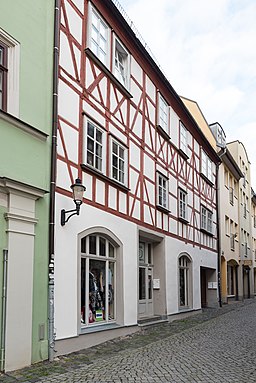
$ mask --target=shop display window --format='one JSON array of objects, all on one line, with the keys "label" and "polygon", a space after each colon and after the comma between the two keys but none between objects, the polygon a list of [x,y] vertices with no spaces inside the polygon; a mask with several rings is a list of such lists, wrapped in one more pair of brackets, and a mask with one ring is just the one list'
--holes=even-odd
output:
[{"label": "shop display window", "polygon": [[115,311],[115,286],[116,250],[112,243],[106,238],[100,235],[90,235],[81,239],[81,327],[104,323],[106,323],[114,321],[116,316]]}]

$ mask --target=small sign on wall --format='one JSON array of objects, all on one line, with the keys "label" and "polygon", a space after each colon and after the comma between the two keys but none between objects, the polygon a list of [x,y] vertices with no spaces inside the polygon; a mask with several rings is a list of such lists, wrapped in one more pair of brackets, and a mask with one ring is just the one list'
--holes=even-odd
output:
[{"label": "small sign on wall", "polygon": [[208,282],[208,289],[217,289],[217,282]]},{"label": "small sign on wall", "polygon": [[153,279],[153,289],[160,289],[160,279]]}]

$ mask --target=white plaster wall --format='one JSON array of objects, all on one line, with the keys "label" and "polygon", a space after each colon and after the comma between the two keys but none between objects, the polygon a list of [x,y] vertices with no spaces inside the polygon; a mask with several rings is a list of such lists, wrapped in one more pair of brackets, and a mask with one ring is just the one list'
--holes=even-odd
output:
[{"label": "white plaster wall", "polygon": [[78,127],[79,111],[79,96],[64,83],[64,82],[60,80],[59,83],[59,115],[67,120],[77,127]]},{"label": "white plaster wall", "polygon": [[82,44],[82,19],[75,11],[70,5],[68,2],[65,2],[66,10],[68,15],[68,19],[70,32],[75,39],[80,43],[78,44]]},{"label": "white plaster wall", "polygon": [[123,253],[122,257],[123,274],[116,277],[123,278],[124,322],[125,325],[137,324],[137,255],[138,241],[137,226],[124,220],[98,209],[85,204],[81,206],[81,212],[79,216],[72,217],[70,221],[63,227],[60,226],[60,213],[61,209],[69,209],[73,208],[73,201],[67,197],[57,194],[56,197],[56,236],[55,267],[55,324],[57,339],[61,339],[76,336],[78,319],[77,317],[79,310],[77,306],[78,286],[78,247],[77,234],[89,228],[99,226],[107,228],[115,234],[123,244]]},{"label": "white plaster wall", "polygon": [[[189,244],[185,244],[181,241],[168,237],[165,242],[166,260],[166,281],[167,311],[167,315],[173,314],[179,312],[178,301],[179,294],[178,271],[178,258],[181,253],[186,253],[192,258],[192,276],[193,304],[192,309],[200,309],[201,307],[200,275],[200,267],[205,267],[217,270],[217,257],[216,253],[203,249],[195,248]],[[217,289],[216,291],[216,300],[217,298]]]}]

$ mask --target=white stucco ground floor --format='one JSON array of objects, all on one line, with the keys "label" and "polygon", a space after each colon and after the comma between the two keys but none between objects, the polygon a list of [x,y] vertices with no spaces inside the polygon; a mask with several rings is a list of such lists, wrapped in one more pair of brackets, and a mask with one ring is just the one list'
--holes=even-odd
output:
[{"label": "white stucco ground floor", "polygon": [[[143,227],[111,214],[87,205],[81,207],[81,215],[73,217],[63,228],[59,223],[56,215],[55,276],[55,310],[56,350],[59,355],[91,346],[112,338],[133,332],[138,330],[138,325],[144,321],[159,319],[172,320],[173,316],[200,310],[202,306],[216,306],[218,301],[217,292],[217,253],[188,244],[183,241]],[[58,196],[56,203],[56,211],[60,212],[63,207],[72,207],[72,201],[63,196]]]}]

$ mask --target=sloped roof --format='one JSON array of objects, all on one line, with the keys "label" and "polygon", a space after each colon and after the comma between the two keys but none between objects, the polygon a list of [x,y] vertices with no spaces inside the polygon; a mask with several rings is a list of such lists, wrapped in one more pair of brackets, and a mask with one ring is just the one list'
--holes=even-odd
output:
[{"label": "sloped roof", "polygon": [[216,141],[210,128],[197,102],[195,101],[182,96],[180,96],[180,97],[187,108],[195,120],[202,132],[216,152],[217,152],[217,150]]}]

